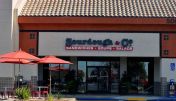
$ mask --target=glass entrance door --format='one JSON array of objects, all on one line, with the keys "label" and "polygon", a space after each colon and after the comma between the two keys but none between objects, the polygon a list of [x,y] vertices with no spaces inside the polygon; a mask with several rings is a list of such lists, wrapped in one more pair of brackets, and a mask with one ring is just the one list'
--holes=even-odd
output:
[{"label": "glass entrance door", "polygon": [[87,68],[87,91],[90,92],[107,92],[109,87],[109,72],[108,67],[100,66],[90,66],[88,67]]},{"label": "glass entrance door", "polygon": [[109,81],[109,77],[108,68],[106,67],[100,67],[99,70],[99,79],[98,81],[99,85],[98,83],[99,87],[99,91],[102,92],[107,92],[108,91]]},{"label": "glass entrance door", "polygon": [[[81,78],[82,81],[81,82],[79,85],[78,91],[81,93],[83,92],[88,93],[117,93],[115,94],[119,93],[119,89],[120,75],[120,63],[119,58],[97,58],[93,57],[93,58],[86,57],[81,59],[82,61],[78,61],[78,77]],[[84,59],[86,61],[83,61]]]}]

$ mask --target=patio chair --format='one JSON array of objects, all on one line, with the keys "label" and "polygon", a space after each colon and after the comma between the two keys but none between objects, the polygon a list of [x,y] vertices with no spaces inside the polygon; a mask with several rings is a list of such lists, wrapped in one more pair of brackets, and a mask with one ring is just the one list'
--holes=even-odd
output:
[{"label": "patio chair", "polygon": [[8,99],[10,97],[14,97],[15,95],[15,89],[13,88],[9,88],[7,89],[7,93]]},{"label": "patio chair", "polygon": [[46,97],[47,96],[49,91],[48,88],[44,88],[41,90],[41,94]]},{"label": "patio chair", "polygon": [[3,98],[5,96],[4,91],[0,91],[1,98]]},{"label": "patio chair", "polygon": [[38,97],[41,92],[39,92],[37,86],[35,85],[30,85],[30,89],[32,97]]},{"label": "patio chair", "polygon": [[35,90],[36,91],[31,91],[32,98],[33,97],[38,97],[40,93],[39,91]]}]

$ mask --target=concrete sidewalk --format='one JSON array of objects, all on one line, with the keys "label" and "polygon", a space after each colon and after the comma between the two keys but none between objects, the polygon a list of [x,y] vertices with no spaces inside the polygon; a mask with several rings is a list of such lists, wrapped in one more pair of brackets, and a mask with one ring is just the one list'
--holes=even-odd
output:
[{"label": "concrete sidewalk", "polygon": [[[176,101],[176,97],[169,97],[153,96],[148,96],[140,95],[142,96],[138,95],[127,95],[123,96],[119,95],[111,95],[113,94],[107,95],[103,95],[87,94],[79,94],[71,95],[65,94],[67,95],[63,95],[63,97],[68,98],[75,98],[79,101]],[[1,101],[13,101],[15,100],[10,98],[7,100],[0,100]],[[43,99],[39,99],[36,101],[41,100]]]},{"label": "concrete sidewalk", "polygon": [[151,96],[90,96],[82,97],[84,96],[79,97],[81,96],[76,96],[77,99],[81,101],[84,100],[99,100],[103,101],[101,100],[112,101],[118,101],[116,100],[125,101],[125,100],[132,101],[143,101],[150,100],[154,101],[160,99],[161,99],[161,97]]},{"label": "concrete sidewalk", "polygon": [[156,96],[140,95],[124,95],[126,96],[122,95],[116,95],[112,94],[106,95],[107,94],[103,95],[105,94],[100,95],[90,94],[76,94],[74,95],[63,95],[66,97],[74,97],[78,99],[78,101],[131,101],[129,100],[134,101],[176,101],[176,97],[166,97]]}]

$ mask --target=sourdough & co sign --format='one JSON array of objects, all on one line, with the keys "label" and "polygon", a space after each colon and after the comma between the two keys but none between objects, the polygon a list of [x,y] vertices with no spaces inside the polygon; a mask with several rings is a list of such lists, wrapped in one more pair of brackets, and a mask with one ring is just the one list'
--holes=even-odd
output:
[{"label": "sourdough & co sign", "polygon": [[116,40],[114,41],[110,39],[99,40],[95,39],[91,39],[91,38],[83,40],[68,38],[66,38],[65,41],[65,49],[68,50],[91,50],[98,51],[96,50],[107,51],[132,51],[133,49],[133,45],[132,47],[133,41],[132,39],[129,39],[125,38],[119,41],[120,40]]}]

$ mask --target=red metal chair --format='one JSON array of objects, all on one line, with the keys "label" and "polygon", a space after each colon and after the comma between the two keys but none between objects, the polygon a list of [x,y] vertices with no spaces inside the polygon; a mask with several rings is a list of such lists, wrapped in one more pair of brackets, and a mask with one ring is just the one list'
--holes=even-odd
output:
[{"label": "red metal chair", "polygon": [[42,88],[41,93],[42,95],[46,97],[48,94],[48,88]]},{"label": "red metal chair", "polygon": [[38,97],[41,92],[39,92],[37,86],[35,85],[30,85],[30,88],[32,97]]},{"label": "red metal chair", "polygon": [[37,91],[31,91],[32,98],[33,97],[38,97],[40,93],[40,92],[36,90]]}]

